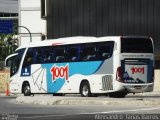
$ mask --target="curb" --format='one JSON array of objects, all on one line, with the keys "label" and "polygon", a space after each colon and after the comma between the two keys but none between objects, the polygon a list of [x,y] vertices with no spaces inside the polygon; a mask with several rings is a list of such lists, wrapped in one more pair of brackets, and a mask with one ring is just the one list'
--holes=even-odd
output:
[{"label": "curb", "polygon": [[6,96],[6,94],[4,93],[0,93],[0,96]]},{"label": "curb", "polygon": [[128,97],[124,98],[118,98],[100,97],[87,97],[89,98],[84,97],[80,97],[74,96],[76,97],[70,96],[62,96],[64,97],[59,96],[43,95],[37,95],[29,97],[23,96],[18,96],[16,99],[17,102],[20,103],[34,104],[45,105],[79,105],[109,105],[116,106],[114,105],[123,106],[134,106],[132,105],[139,106],[156,106],[160,105],[160,93],[158,97],[157,95],[156,98],[151,96],[155,96],[154,95],[153,93],[152,95],[148,97],[147,95],[139,95],[133,96],[135,95],[129,95]]}]

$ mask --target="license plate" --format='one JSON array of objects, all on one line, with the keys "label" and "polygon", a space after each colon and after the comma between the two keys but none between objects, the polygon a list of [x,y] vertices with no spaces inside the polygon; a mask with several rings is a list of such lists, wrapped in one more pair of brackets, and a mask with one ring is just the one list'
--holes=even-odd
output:
[{"label": "license plate", "polygon": [[139,86],[134,86],[135,89],[141,89],[143,87]]}]

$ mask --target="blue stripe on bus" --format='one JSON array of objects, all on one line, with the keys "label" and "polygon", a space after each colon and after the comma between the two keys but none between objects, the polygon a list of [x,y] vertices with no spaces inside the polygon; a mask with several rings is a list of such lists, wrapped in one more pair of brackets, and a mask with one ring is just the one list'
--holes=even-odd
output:
[{"label": "blue stripe on bus", "polygon": [[42,68],[45,68],[47,71],[47,92],[50,93],[57,93],[63,86],[66,80],[64,79],[66,78],[57,78],[54,82],[52,79],[52,75],[50,71],[53,66],[59,67],[63,66],[64,68],[67,64],[69,68],[69,75],[67,76],[71,77],[71,76],[76,74],[87,75],[91,75],[95,73],[99,69],[103,62],[104,61],[90,61],[88,62],[76,62],[64,63],[60,63],[44,64],[43,63]]}]

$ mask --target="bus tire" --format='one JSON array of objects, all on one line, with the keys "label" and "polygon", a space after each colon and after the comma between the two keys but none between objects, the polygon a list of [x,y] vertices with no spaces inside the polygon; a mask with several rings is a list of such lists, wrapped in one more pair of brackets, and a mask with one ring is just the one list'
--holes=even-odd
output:
[{"label": "bus tire", "polygon": [[91,95],[90,86],[88,81],[83,81],[85,82],[82,82],[80,89],[80,93],[82,97],[91,97]]},{"label": "bus tire", "polygon": [[30,96],[31,94],[31,89],[29,83],[26,83],[23,88],[23,92],[24,96]]}]

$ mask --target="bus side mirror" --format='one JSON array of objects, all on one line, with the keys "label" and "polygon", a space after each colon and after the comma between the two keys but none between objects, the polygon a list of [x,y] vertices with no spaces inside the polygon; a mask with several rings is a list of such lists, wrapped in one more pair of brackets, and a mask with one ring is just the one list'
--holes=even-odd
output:
[{"label": "bus side mirror", "polygon": [[5,60],[5,69],[9,69],[10,70],[11,65],[13,57],[19,54],[17,53],[13,54],[12,54],[8,56]]},{"label": "bus side mirror", "polygon": [[5,70],[10,70],[11,64],[11,59],[6,59],[5,62]]}]

